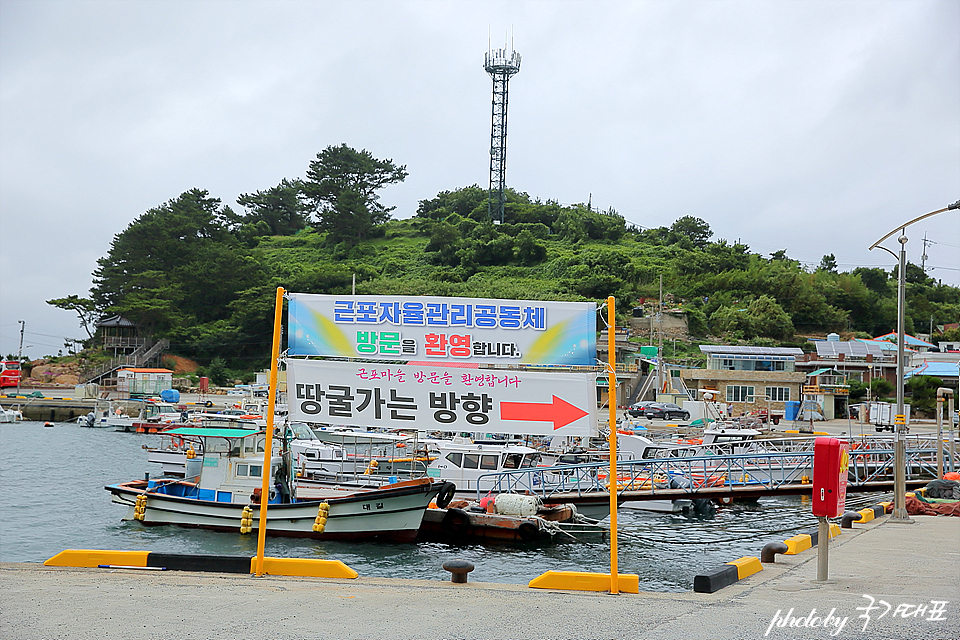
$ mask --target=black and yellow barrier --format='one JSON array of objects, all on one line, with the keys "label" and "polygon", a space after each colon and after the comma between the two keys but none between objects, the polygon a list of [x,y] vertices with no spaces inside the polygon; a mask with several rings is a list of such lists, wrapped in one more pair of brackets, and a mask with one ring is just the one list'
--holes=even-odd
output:
[{"label": "black and yellow barrier", "polygon": [[694,576],[694,591],[700,593],[711,593],[745,578],[762,570],[762,565],[759,558],[747,556],[728,563],[710,572]]},{"label": "black and yellow barrier", "polygon": [[[529,587],[534,588],[587,591],[610,591],[612,579],[610,574],[550,570],[528,582]],[[635,574],[623,574],[617,573],[617,587],[620,593],[639,593],[639,576]]]},{"label": "black and yellow barrier", "polygon": [[[238,556],[175,554],[144,551],[81,550],[66,550],[45,561],[44,566],[95,568],[111,568],[213,572],[228,573],[255,573],[256,557]],[[264,557],[264,574],[275,575],[331,578],[358,578],[357,572],[337,560]]]},{"label": "black and yellow barrier", "polygon": [[[852,528],[852,523],[864,523],[869,522],[880,516],[885,514],[887,510],[892,504],[891,502],[882,502],[875,505],[855,512],[852,511],[844,513],[841,523],[841,528]],[[913,494],[907,493],[908,496]]]},{"label": "black and yellow barrier", "polygon": [[[766,544],[761,553],[761,562],[766,563],[771,563],[775,562],[775,555],[779,553],[785,555],[795,555],[812,548],[818,545],[819,537],[819,529],[814,529],[805,533],[798,534],[781,542],[775,542]],[[829,528],[829,538],[839,536],[841,527],[834,523],[830,523]]]}]

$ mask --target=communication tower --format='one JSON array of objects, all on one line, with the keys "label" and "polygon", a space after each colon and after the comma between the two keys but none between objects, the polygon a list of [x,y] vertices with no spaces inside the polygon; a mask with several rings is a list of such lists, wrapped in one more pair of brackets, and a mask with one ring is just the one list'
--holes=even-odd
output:
[{"label": "communication tower", "polygon": [[488,50],[485,55],[484,68],[493,80],[489,187],[488,192],[488,216],[496,222],[504,221],[507,119],[509,79],[520,71],[521,55],[512,49],[512,43],[509,49]]}]

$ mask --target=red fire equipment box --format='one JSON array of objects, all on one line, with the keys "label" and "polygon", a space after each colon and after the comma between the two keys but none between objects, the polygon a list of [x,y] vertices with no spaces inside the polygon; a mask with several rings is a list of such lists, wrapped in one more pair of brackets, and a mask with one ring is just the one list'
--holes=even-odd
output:
[{"label": "red fire equipment box", "polygon": [[849,464],[849,445],[848,441],[827,437],[818,437],[815,442],[813,469],[813,482],[812,507],[813,515],[831,518],[840,517],[844,510]]}]

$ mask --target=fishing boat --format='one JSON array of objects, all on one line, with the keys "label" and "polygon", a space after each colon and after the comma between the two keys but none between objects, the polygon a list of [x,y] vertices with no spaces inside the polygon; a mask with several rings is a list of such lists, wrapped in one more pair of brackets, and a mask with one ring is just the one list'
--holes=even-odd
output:
[{"label": "fishing boat", "polygon": [[22,413],[18,410],[6,409],[0,406],[0,423],[10,423],[18,421],[23,420]]},{"label": "fishing boat", "polygon": [[113,428],[117,431],[126,432],[155,432],[185,419],[183,413],[175,404],[150,400],[145,400],[137,416],[131,416],[125,413],[121,408],[108,405],[106,409],[99,407],[85,416],[79,417],[77,421],[81,426],[96,428]]},{"label": "fishing boat", "polygon": [[[128,507],[124,520],[136,520],[145,525],[174,525],[248,534],[258,530],[261,504],[266,503],[267,535],[349,540],[379,540],[405,543],[415,540],[426,508],[436,495],[453,491],[446,484],[424,478],[389,484],[370,490],[332,490],[306,499],[298,497],[288,455],[265,455],[265,432],[246,429],[221,429],[197,427],[182,427],[169,431],[167,436],[202,438],[203,453],[187,460],[185,477],[181,478],[135,480],[106,486],[114,502]],[[267,497],[261,494],[261,474],[265,464],[269,464],[270,488]]]},{"label": "fishing boat", "polygon": [[429,477],[456,483],[459,497],[469,498],[481,493],[497,490],[495,474],[510,471],[537,468],[540,461],[540,452],[535,449],[521,445],[507,444],[479,444],[466,437],[455,437],[450,440],[437,440],[430,443],[436,452],[435,458],[425,470]]},{"label": "fishing boat", "polygon": [[478,503],[459,500],[452,502],[444,509],[432,505],[425,513],[417,540],[453,544],[468,543],[521,544],[563,542],[602,542],[609,536],[609,527],[581,515],[573,504],[567,504],[544,506],[536,496],[516,494],[501,494],[486,497]]}]

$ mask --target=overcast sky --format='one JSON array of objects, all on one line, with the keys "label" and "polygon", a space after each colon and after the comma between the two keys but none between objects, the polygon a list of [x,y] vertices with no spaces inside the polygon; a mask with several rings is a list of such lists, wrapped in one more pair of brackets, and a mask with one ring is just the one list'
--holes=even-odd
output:
[{"label": "overcast sky", "polygon": [[[322,148],[343,143],[406,166],[410,177],[381,194],[401,219],[414,215],[419,201],[462,186],[488,184],[492,82],[483,69],[483,53],[511,41],[523,58],[520,72],[509,84],[507,184],[540,199],[615,208],[636,226],[667,226],[685,214],[706,219],[718,239],[739,240],[763,255],[779,250],[812,267],[831,252],[844,272],[859,266],[892,267],[894,258],[869,246],[900,224],[960,200],[960,1],[779,1],[718,0],[650,1],[212,1],[0,0],[0,354],[16,353],[24,319],[24,353],[35,358],[62,350],[64,337],[85,337],[74,314],[44,304],[50,298],[88,294],[97,259],[106,255],[113,237],[144,212],[196,186],[236,208],[237,195],[273,187],[285,178],[299,178]],[[960,285],[960,213],[951,210],[908,228],[908,259],[918,264],[926,235],[929,275]],[[883,245],[897,250],[896,235]]]}]

